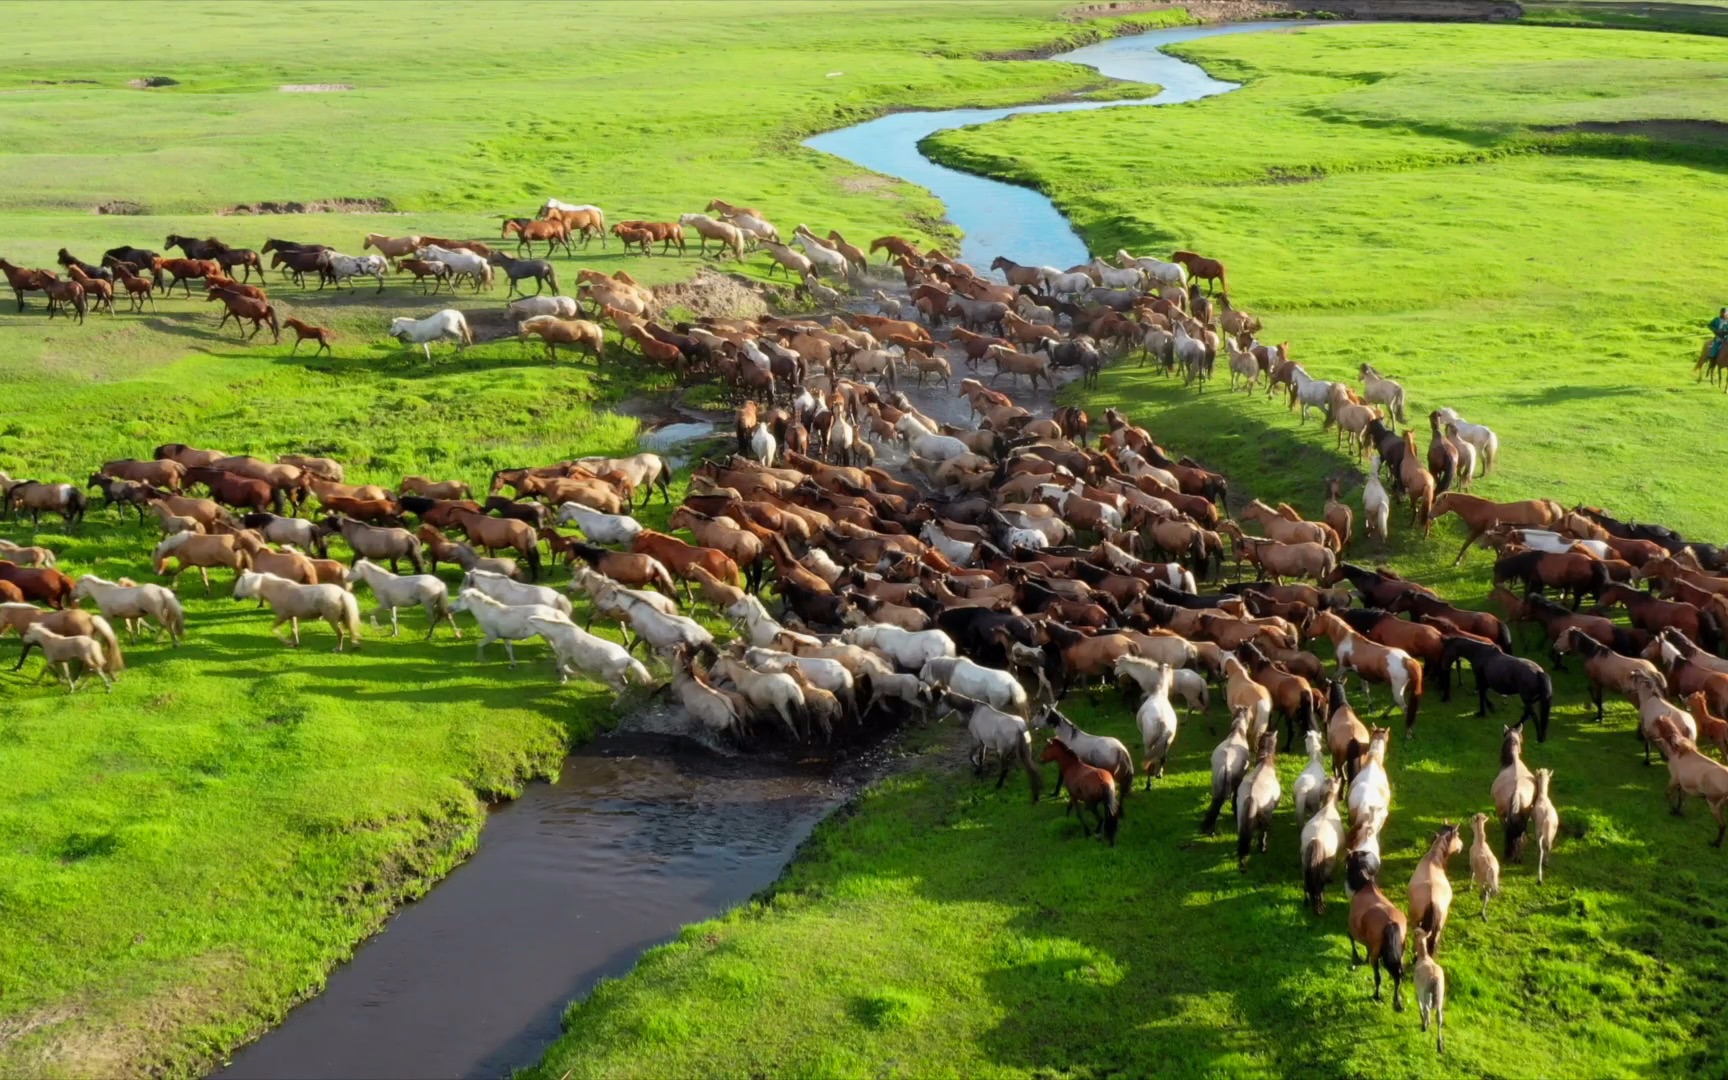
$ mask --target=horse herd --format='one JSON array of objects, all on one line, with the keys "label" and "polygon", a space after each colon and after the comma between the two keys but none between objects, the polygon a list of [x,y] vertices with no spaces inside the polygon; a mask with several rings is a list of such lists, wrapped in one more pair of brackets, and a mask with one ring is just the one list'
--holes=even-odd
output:
[{"label": "horse herd", "polygon": [[[1458,825],[1439,830],[1399,909],[1380,886],[1379,840],[1390,814],[1389,732],[1358,715],[1348,689],[1401,714],[1408,739],[1435,684],[1445,700],[1464,662],[1474,672],[1478,716],[1515,694],[1523,712],[1503,733],[1499,767],[1486,787],[1504,831],[1500,858],[1518,862],[1531,835],[1542,879],[1558,832],[1549,771],[1523,765],[1525,723],[1545,741],[1555,692],[1546,669],[1513,651],[1515,630],[1539,625],[1552,663],[1580,656],[1598,714],[1609,691],[1636,704],[1639,734],[1666,757],[1674,806],[1697,794],[1728,833],[1728,769],[1698,750],[1700,740],[1728,755],[1728,662],[1719,659],[1728,612],[1728,553],[1659,527],[1540,499],[1498,503],[1463,491],[1497,459],[1496,433],[1435,409],[1426,459],[1406,429],[1404,388],[1364,365],[1362,388],[1314,381],[1278,347],[1257,342],[1258,321],[1199,285],[1228,286],[1224,266],[1185,251],[1169,263],[1128,255],[1067,272],[997,261],[1013,297],[966,265],[889,236],[876,241],[906,278],[908,300],[881,297],[881,315],[658,323],[653,295],[625,276],[585,272],[579,293],[650,360],[724,374],[739,392],[734,454],[699,462],[663,533],[635,517],[656,488],[669,506],[669,469],[661,458],[582,459],[496,471],[483,501],[461,480],[406,477],[394,488],[348,484],[340,462],[292,455],[273,461],[166,443],[151,458],[107,461],[88,478],[116,511],[160,526],[152,567],[169,586],[66,576],[46,549],[19,549],[0,566],[0,613],[72,688],[76,666],[111,679],[124,665],[110,619],[184,638],[174,582],[185,569],[232,571],[235,597],[268,606],[297,646],[301,619],[328,622],[339,649],[361,645],[356,586],[365,585],[397,634],[400,608],[424,610],[428,634],[469,614],[486,645],[544,639],[558,679],[590,677],[619,693],[654,682],[653,659],[694,726],[743,741],[830,739],[908,717],[961,719],[976,772],[997,755],[997,787],[1018,764],[1038,801],[1049,762],[1083,828],[1116,843],[1135,776],[1163,777],[1181,724],[1222,697],[1231,726],[1212,754],[1207,830],[1232,803],[1240,865],[1264,852],[1283,797],[1276,757],[1301,741],[1309,761],[1292,786],[1305,901],[1321,913],[1330,881],[1343,869],[1352,949],[1392,976],[1399,1008],[1408,946],[1424,1022],[1442,1015],[1445,980],[1437,961],[1452,895],[1446,861],[1463,848]],[[1394,492],[1411,501],[1413,524],[1456,513],[1474,541],[1494,547],[1497,614],[1461,607],[1392,572],[1350,562],[1355,515],[1331,480],[1318,518],[1251,500],[1229,517],[1227,478],[1167,449],[1117,408],[1105,410],[1101,431],[1073,405],[1041,417],[978,376],[958,381],[973,424],[940,424],[896,385],[901,372],[952,380],[941,354],[1031,383],[1068,362],[1090,380],[1109,347],[1136,349],[1202,386],[1222,346],[1238,383],[1283,388],[1288,408],[1313,409],[1370,460],[1364,532],[1384,539]],[[1065,694],[1105,682],[1133,691],[1141,762],[1117,739],[1085,732],[1060,710]],[[85,489],[68,482],[0,481],[7,513],[82,522]],[[1501,873],[1480,812],[1469,859],[1486,908]],[[571,568],[566,595],[538,580],[558,559]],[[435,570],[442,561],[464,572],[455,596]],[[595,618],[618,624],[623,644],[590,632]],[[349,565],[328,558],[337,540],[349,549]],[[1624,605],[1630,626],[1600,613]],[[524,318],[574,322],[556,310]],[[723,645],[710,627],[737,630]]]}]

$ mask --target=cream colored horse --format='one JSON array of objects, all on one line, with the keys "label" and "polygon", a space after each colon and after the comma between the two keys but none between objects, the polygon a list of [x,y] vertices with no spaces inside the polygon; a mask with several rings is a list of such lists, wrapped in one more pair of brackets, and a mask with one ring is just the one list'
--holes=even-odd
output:
[{"label": "cream colored horse", "polygon": [[239,574],[233,596],[240,600],[262,598],[277,616],[270,628],[272,634],[284,621],[290,624],[292,636],[291,645],[300,647],[299,622],[300,618],[319,618],[329,623],[337,637],[336,653],[343,651],[345,642],[357,650],[360,646],[360,622],[358,604],[355,597],[339,586],[326,584],[300,585],[274,575],[249,571]]}]

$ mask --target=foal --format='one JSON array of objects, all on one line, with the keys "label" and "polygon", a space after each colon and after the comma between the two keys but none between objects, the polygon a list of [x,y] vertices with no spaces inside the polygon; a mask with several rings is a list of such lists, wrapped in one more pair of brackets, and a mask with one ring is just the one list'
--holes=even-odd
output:
[{"label": "foal", "polygon": [[1082,762],[1060,738],[1052,737],[1039,758],[1040,762],[1057,761],[1062,784],[1070,796],[1065,816],[1079,806],[1082,828],[1089,837],[1092,831],[1085,818],[1086,811],[1090,809],[1098,823],[1101,834],[1114,846],[1122,814],[1117,787],[1110,772]]},{"label": "foal", "polygon": [[333,358],[333,352],[330,343],[334,336],[334,331],[327,327],[312,325],[297,318],[289,318],[284,321],[285,326],[294,330],[297,336],[290,355],[296,354],[299,345],[310,338],[318,343],[313,355],[317,355],[321,352],[329,352]]}]

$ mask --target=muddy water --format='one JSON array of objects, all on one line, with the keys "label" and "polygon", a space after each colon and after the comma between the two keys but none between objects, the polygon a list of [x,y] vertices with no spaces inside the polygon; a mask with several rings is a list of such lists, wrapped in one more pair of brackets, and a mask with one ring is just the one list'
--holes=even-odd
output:
[{"label": "muddy water", "polygon": [[1000,254],[1021,263],[1065,267],[1088,260],[1087,248],[1053,204],[1038,191],[950,169],[928,160],[918,149],[918,141],[935,132],[990,122],[1012,115],[1177,104],[1236,90],[1237,84],[1214,79],[1197,66],[1159,51],[1164,46],[1193,39],[1301,25],[1289,22],[1262,22],[1174,29],[1112,39],[1051,58],[1089,66],[1112,78],[1158,84],[1158,94],[1139,100],[1103,102],[1080,101],[1005,108],[904,112],[810,138],[804,145],[850,160],[873,170],[910,181],[931,191],[945,202],[948,219],[964,231],[961,259],[981,267]]},{"label": "muddy water", "polygon": [[557,1035],[563,1008],[602,978],[626,973],[644,949],[673,936],[682,925],[722,913],[773,882],[810,831],[863,779],[867,765],[855,761],[836,774],[824,766],[723,755],[669,735],[624,731],[603,737],[569,757],[556,783],[532,785],[522,798],[491,813],[476,854],[419,902],[406,907],[329,980],[327,988],[217,1074],[225,1078],[499,1077],[533,1062]]}]

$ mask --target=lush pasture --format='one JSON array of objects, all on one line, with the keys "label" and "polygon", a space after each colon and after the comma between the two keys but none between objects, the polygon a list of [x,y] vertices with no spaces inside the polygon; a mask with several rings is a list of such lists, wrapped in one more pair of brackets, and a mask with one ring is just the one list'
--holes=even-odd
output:
[{"label": "lush pasture", "polygon": [[[980,51],[1027,48],[1096,31],[1050,20],[1057,3],[853,4],[842,21],[804,3],[595,6],[485,5],[116,8],[75,31],[47,9],[9,8],[0,112],[0,257],[47,266],[62,245],[88,260],[121,242],[157,247],[170,231],[256,246],[272,235],[356,250],[368,231],[495,237],[502,215],[530,213],[546,195],[600,202],[616,217],[669,217],[721,196],[763,207],[780,223],[939,237],[931,198],[796,146],[802,136],[893,105],[1008,100],[1089,90],[1102,81],[1085,68],[982,63]],[[508,792],[554,765],[563,745],[607,722],[607,698],[593,686],[554,687],[543,666],[475,665],[468,642],[369,639],[359,656],[330,656],[328,632],[309,627],[298,655],[265,637],[265,615],[230,601],[222,572],[214,600],[184,582],[192,640],[182,649],[140,644],[113,696],[30,685],[36,669],[1,677],[0,768],[9,777],[0,825],[0,1073],[30,1075],[194,1072],[279,1016],[400,901],[424,888],[474,844],[482,814],[476,794]],[[250,453],[321,452],[347,462],[351,479],[392,484],[408,471],[484,482],[491,468],[631,448],[637,426],[615,404],[666,384],[618,366],[547,365],[540,347],[498,341],[455,358],[446,343],[431,366],[381,338],[388,317],[443,307],[394,281],[385,295],[321,296],[272,281],[279,309],[338,329],[336,358],[288,357],[289,345],[238,344],[201,297],[164,299],[151,315],[94,316],[81,328],[0,301],[0,471],[80,482],[98,463],[174,440]],[[146,578],[153,533],[98,511],[76,537],[46,523],[35,539],[58,549],[67,572]],[[378,198],[407,213],[217,216],[233,203]],[[651,283],[690,277],[698,259],[625,259],[613,248],[557,263],[567,283],[581,266],[624,267]],[[353,83],[346,93],[282,94],[287,84]],[[502,308],[501,293],[454,301],[472,314]],[[138,91],[127,79],[168,75],[181,85]],[[135,203],[144,216],[96,216],[94,206]],[[22,541],[28,528],[4,521],[0,535]]]},{"label": "lush pasture", "polygon": [[[1280,813],[1269,853],[1236,872],[1232,839],[1196,836],[1221,714],[1183,727],[1169,780],[1131,801],[1117,850],[1087,843],[1053,805],[1027,806],[1020,777],[999,794],[961,770],[960,732],[932,732],[946,759],[872,791],[854,814],[827,827],[777,891],[753,907],[696,927],[569,1013],[569,1034],[541,1067],[547,1077],[709,1072],[808,1075],[1642,1075],[1714,1068],[1721,1055],[1723,941],[1715,905],[1728,873],[1697,806],[1680,820],[1663,812],[1664,769],[1643,767],[1626,705],[1594,724],[1577,673],[1558,677],[1555,730],[1525,760],[1553,769],[1563,829],[1548,885],[1537,887],[1532,866],[1505,868],[1505,893],[1482,924],[1475,899],[1459,895],[1443,958],[1452,982],[1446,1060],[1436,1059],[1415,1018],[1369,1002],[1370,973],[1350,970],[1340,889],[1323,919],[1302,909],[1293,815]],[[1415,417],[1446,403],[1502,433],[1504,467],[1477,490],[1500,499],[1544,495],[1667,522],[1707,540],[1728,535],[1717,487],[1728,453],[1718,436],[1723,396],[1691,382],[1702,323],[1721,303],[1710,241],[1728,221],[1716,144],[1680,125],[1587,135],[1538,129],[1581,122],[1701,119],[1720,110],[1710,42],[1665,36],[1467,27],[1351,27],[1215,39],[1181,49],[1247,89],[1191,106],[1016,119],[931,140],[942,160],[1044,187],[1098,251],[1192,248],[1227,259],[1237,302],[1258,312],[1316,378],[1343,378],[1365,359],[1407,383]],[[1324,478],[1356,467],[1325,435],[1260,397],[1194,394],[1131,365],[1111,368],[1087,406],[1121,405],[1164,441],[1231,475],[1234,490],[1319,510]],[[1382,877],[1396,901],[1436,825],[1488,809],[1501,723],[1429,693],[1416,740],[1391,747],[1394,804]],[[1489,554],[1449,567],[1462,535],[1449,519],[1424,543],[1397,516],[1391,550],[1358,549],[1361,561],[1386,561],[1469,606],[1484,601]],[[1077,696],[1079,722],[1138,746],[1130,713],[1111,699]],[[1286,794],[1302,761],[1282,760]]]}]

